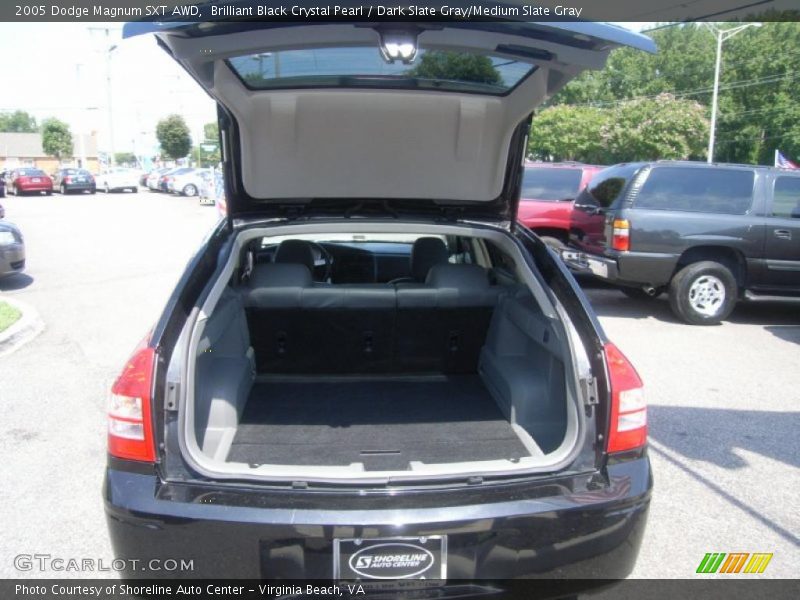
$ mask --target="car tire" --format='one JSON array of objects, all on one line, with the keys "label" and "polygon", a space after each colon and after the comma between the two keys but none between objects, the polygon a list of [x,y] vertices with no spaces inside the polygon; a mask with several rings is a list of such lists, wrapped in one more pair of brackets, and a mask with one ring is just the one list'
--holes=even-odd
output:
[{"label": "car tire", "polygon": [[664,291],[664,287],[649,288],[653,291],[648,291],[643,288],[637,287],[621,287],[620,290],[625,295],[634,300],[650,300],[658,298]]},{"label": "car tire", "polygon": [[67,195],[67,190],[66,186],[62,183],[60,187],[60,193],[63,195]]},{"label": "car tire", "polygon": [[108,183],[106,182],[103,189],[105,194],[109,194],[111,190],[110,189]]},{"label": "car tire", "polygon": [[46,190],[45,193],[46,196],[52,196],[53,192],[52,188],[51,190]]},{"label": "car tire", "polygon": [[672,280],[669,287],[669,300],[671,308],[676,316],[687,323],[695,325],[716,325],[729,316],[737,301],[738,287],[735,277],[729,268],[719,263],[711,261],[703,261],[688,265],[679,271]]},{"label": "car tire", "polygon": [[558,254],[566,247],[565,243],[561,240],[557,238],[549,236],[541,236],[540,239]]},{"label": "car tire", "polygon": [[129,188],[132,193],[138,193],[138,188],[136,187],[133,187]]}]

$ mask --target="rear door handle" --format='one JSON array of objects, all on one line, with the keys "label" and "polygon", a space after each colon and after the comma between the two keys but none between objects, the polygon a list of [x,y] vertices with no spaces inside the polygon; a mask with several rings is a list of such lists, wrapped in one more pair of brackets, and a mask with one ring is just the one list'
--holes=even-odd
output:
[{"label": "rear door handle", "polygon": [[788,240],[792,240],[792,234],[790,230],[784,229],[775,229],[773,232],[775,237],[781,239]]}]

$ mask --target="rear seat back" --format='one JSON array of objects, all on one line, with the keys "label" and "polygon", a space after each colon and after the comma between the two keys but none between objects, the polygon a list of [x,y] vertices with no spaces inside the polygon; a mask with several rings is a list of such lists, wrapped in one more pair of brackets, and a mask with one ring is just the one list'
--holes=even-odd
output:
[{"label": "rear seat back", "polygon": [[425,283],[397,287],[381,284],[314,284],[307,268],[301,264],[258,264],[243,295],[258,371],[264,373],[303,373],[476,372],[480,352],[485,340],[492,312],[502,288],[490,285],[486,270],[476,265],[438,265],[431,269]]},{"label": "rear seat back", "polygon": [[398,317],[396,356],[400,371],[439,371],[447,373],[468,373],[476,371],[480,352],[485,340],[494,307],[501,292],[501,288],[490,285],[487,271],[480,266],[465,264],[447,264],[432,267],[424,285],[399,287],[397,291]]}]

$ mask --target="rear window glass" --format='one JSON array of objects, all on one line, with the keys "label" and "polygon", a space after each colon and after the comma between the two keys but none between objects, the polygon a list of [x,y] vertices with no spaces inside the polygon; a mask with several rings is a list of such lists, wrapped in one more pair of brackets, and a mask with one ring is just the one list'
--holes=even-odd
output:
[{"label": "rear window glass", "polygon": [[775,182],[773,203],[771,215],[776,217],[791,218],[800,218],[800,177],[778,177]]},{"label": "rear window glass", "polygon": [[16,173],[20,176],[45,176],[45,173],[38,169],[28,168],[26,169],[19,169]]},{"label": "rear window glass", "polygon": [[524,172],[521,198],[550,201],[574,199],[578,193],[582,175],[582,169],[547,168],[527,167]]},{"label": "rear window glass", "polygon": [[575,202],[581,205],[588,205],[606,208],[611,207],[620,197],[628,182],[638,168],[635,164],[619,167],[612,167],[601,171],[595,175]]},{"label": "rear window glass", "polygon": [[752,201],[754,177],[753,171],[732,169],[706,168],[656,167],[650,173],[636,197],[635,207],[647,209],[724,214],[744,214],[749,210]]},{"label": "rear window glass", "polygon": [[356,46],[301,49],[267,52],[231,58],[227,62],[248,88],[255,89],[316,87],[362,87],[432,89],[448,91],[473,92],[498,95],[507,92],[535,69],[535,65],[528,62],[493,55],[461,52],[419,49],[413,64],[387,63],[375,46]]}]

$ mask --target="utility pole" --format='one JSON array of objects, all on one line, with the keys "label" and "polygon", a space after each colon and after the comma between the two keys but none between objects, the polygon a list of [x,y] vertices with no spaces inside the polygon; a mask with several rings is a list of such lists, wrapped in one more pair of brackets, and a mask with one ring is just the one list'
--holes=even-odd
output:
[{"label": "utility pole", "polygon": [[711,23],[704,23],[716,37],[716,56],[714,82],[712,97],[712,105],[711,118],[707,156],[707,162],[712,163],[713,161],[718,104],[719,79],[720,79],[722,47],[723,42],[740,32],[750,27],[761,27],[762,23],[748,23],[728,29],[720,29]]},{"label": "utility pole", "polygon": [[111,44],[111,33],[112,29],[109,27],[88,27],[89,31],[99,31],[104,32],[106,47],[105,52],[107,108],[108,126],[109,160],[109,167],[115,164],[114,126],[113,119],[111,62],[112,52],[117,49],[117,44]]}]

